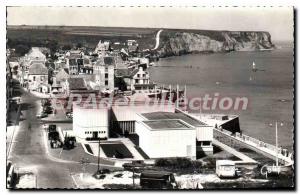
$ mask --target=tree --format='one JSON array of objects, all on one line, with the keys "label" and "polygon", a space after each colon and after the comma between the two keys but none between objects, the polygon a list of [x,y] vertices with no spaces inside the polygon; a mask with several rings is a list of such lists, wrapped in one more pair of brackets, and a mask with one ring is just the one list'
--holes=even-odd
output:
[{"label": "tree", "polygon": [[76,48],[81,48],[83,46],[82,43],[80,43],[80,42],[76,44]]},{"label": "tree", "polygon": [[15,47],[15,52],[21,56],[23,56],[27,53],[29,52],[30,48],[29,46],[20,44]]},{"label": "tree", "polygon": [[67,44],[68,45],[63,45],[62,48],[62,50],[71,50],[72,48],[72,46]]},{"label": "tree", "polygon": [[119,88],[118,89],[122,91],[126,91],[127,89],[127,85],[123,78],[115,77],[115,86]]}]

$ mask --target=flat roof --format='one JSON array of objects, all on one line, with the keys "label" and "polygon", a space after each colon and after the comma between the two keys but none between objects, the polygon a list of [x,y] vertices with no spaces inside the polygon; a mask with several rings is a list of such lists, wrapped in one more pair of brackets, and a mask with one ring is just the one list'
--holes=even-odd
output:
[{"label": "flat roof", "polygon": [[186,124],[182,121],[178,119],[169,119],[167,120],[155,120],[143,121],[143,123],[144,123],[148,126],[153,130],[174,129],[192,129],[191,127]]},{"label": "flat roof", "polygon": [[193,126],[207,126],[207,124],[200,121],[192,117],[180,112],[179,113],[167,112],[152,112],[150,113],[142,113],[141,115],[149,120],[169,119],[180,119],[189,124]]}]

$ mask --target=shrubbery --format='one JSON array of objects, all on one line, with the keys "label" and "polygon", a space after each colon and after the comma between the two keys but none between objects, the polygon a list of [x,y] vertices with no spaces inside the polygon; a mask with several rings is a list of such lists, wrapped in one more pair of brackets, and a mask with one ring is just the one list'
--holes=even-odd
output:
[{"label": "shrubbery", "polygon": [[155,166],[169,168],[178,168],[183,169],[188,168],[197,167],[201,166],[201,162],[197,161],[191,161],[193,160],[186,158],[179,157],[175,158],[168,158],[170,159],[163,158],[157,159],[155,162]]}]

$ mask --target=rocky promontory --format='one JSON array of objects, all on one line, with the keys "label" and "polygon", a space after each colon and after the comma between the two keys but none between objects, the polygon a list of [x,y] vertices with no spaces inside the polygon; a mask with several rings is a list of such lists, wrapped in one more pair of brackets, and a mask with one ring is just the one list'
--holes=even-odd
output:
[{"label": "rocky promontory", "polygon": [[165,30],[160,33],[160,43],[157,52],[160,57],[176,56],[181,55],[193,53],[210,53],[219,52],[242,51],[271,50],[275,47],[271,40],[271,36],[269,32],[258,31],[258,32],[250,31],[252,32],[246,31],[195,31],[197,30],[191,31]]}]

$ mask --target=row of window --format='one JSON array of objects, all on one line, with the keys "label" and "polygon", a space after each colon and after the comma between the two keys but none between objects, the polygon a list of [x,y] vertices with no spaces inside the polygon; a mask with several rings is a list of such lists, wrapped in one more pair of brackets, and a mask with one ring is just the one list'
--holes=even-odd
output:
[{"label": "row of window", "polygon": [[[45,77],[46,76],[40,76],[40,81],[44,81]],[[34,75],[33,77],[33,81],[36,81],[36,77]],[[31,81],[32,80],[28,81],[31,82]]]},{"label": "row of window", "polygon": [[[85,134],[92,134],[93,132],[97,132],[97,131],[86,131]],[[99,132],[97,133],[103,134],[107,133],[105,132],[107,131],[98,131]]]},{"label": "row of window", "polygon": [[137,77],[145,77],[147,75],[145,74],[137,74]]}]

